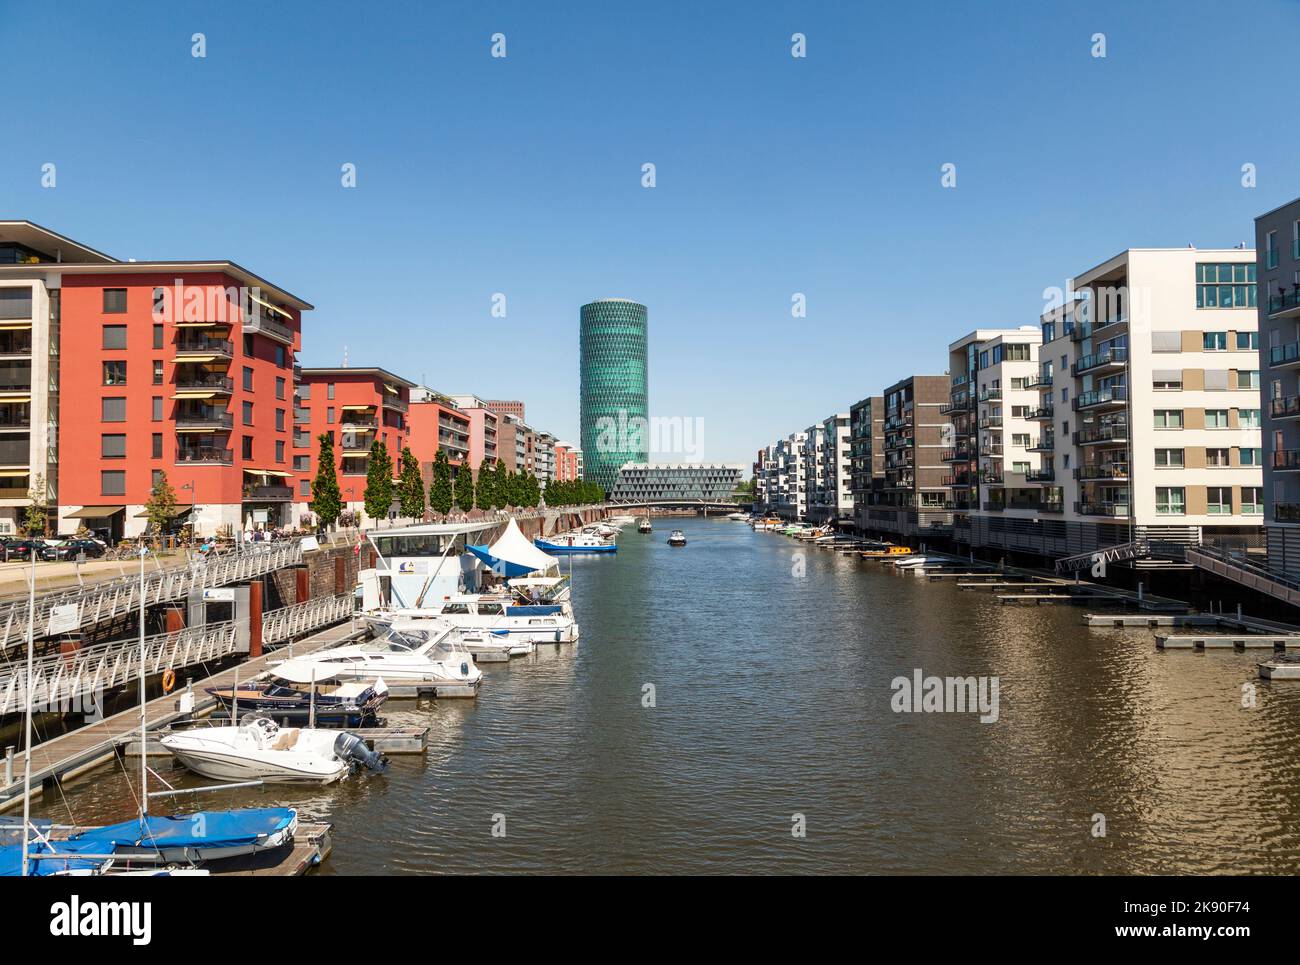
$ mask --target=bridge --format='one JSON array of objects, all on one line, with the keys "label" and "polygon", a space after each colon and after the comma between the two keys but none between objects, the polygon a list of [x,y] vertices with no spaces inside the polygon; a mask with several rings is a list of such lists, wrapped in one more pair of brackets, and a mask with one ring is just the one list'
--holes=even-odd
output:
[{"label": "bridge", "polygon": [[752,503],[739,503],[729,500],[722,500],[698,498],[677,497],[647,500],[625,501],[610,501],[605,504],[611,510],[628,510],[643,509],[647,511],[653,508],[684,509],[695,509],[702,512],[720,511],[724,512],[749,511],[752,507]]}]

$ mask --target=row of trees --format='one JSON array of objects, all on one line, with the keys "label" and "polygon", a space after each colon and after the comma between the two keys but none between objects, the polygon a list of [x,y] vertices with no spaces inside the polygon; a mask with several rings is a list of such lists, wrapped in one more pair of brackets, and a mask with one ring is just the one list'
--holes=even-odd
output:
[{"label": "row of trees", "polygon": [[[401,517],[422,519],[426,508],[443,515],[456,511],[503,509],[509,507],[537,507],[542,501],[542,488],[534,473],[508,470],[502,461],[484,458],[479,465],[477,484],[470,467],[463,467],[454,475],[445,451],[439,450],[433,463],[432,479],[426,494],[417,459],[406,446],[400,452],[400,474],[394,483],[392,458],[382,440],[373,441],[370,452],[364,500],[365,512],[373,519],[385,518],[396,499]],[[309,506],[321,525],[332,525],[339,519],[343,504],[336,473],[333,438],[329,432],[319,436],[318,464]],[[546,502],[555,507],[603,502],[604,491],[596,482],[552,482],[546,490]]]}]

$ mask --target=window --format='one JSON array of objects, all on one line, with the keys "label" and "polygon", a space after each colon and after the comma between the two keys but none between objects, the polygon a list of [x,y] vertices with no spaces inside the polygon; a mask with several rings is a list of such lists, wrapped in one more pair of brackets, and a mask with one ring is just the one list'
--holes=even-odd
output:
[{"label": "window", "polygon": [[1003,359],[1009,361],[1026,361],[1030,359],[1030,346],[1027,344],[1009,344],[1002,346],[1003,354]]},{"label": "window", "polygon": [[102,332],[102,349],[107,350],[123,350],[127,348],[127,330],[125,325],[104,325]]},{"label": "window", "polygon": [[1181,429],[1183,426],[1183,410],[1154,410],[1154,428],[1159,429]]},{"label": "window", "polygon": [[164,349],[164,326],[161,324],[153,324],[153,349]]},{"label": "window", "polygon": [[126,474],[124,470],[101,470],[101,495],[108,496],[125,496]]},{"label": "window", "polygon": [[1232,510],[1231,487],[1207,487],[1207,515],[1220,515],[1231,514]]},{"label": "window", "polygon": [[1207,429],[1216,428],[1228,428],[1228,410],[1215,410],[1207,409],[1205,412],[1205,426]]},{"label": "window", "polygon": [[1157,448],[1155,451],[1155,466],[1161,468],[1182,468],[1184,465],[1184,450],[1180,448]]},{"label": "window", "polygon": [[285,400],[286,380],[282,377],[277,377],[275,381],[276,391],[276,398],[280,400]]},{"label": "window", "polygon": [[293,467],[295,471],[302,472],[310,472],[310,456],[303,454],[293,456]]},{"label": "window", "polygon": [[152,458],[159,459],[163,457],[163,435],[160,433],[153,433],[151,441],[152,446],[151,451]]},{"label": "window", "polygon": [[282,368],[286,367],[287,361],[287,357],[286,350],[284,346],[277,345],[275,351],[275,362],[276,366]]},{"label": "window", "polygon": [[254,375],[252,367],[244,367],[242,371],[242,386],[245,391],[253,391],[253,381]]},{"label": "window", "polygon": [[282,409],[275,409],[275,427],[277,431],[283,431],[285,428],[285,420],[286,410]]},{"label": "window", "polygon": [[125,313],[127,309],[127,290],[123,288],[104,288],[103,293],[102,309],[103,313]]},{"label": "window", "polygon": [[327,400],[335,400],[335,383],[327,383]]},{"label": "window", "polygon": [[1251,389],[1258,390],[1260,387],[1260,372],[1257,370],[1238,370],[1237,375],[1237,388],[1242,389]]},{"label": "window", "polygon": [[253,459],[253,437],[249,436],[242,436],[242,458],[247,459]]},{"label": "window", "polygon": [[1156,512],[1160,515],[1185,515],[1185,493],[1183,487],[1156,487]]},{"label": "window", "polygon": [[1030,445],[1030,433],[1012,433],[1012,446],[1027,447]]},{"label": "window", "polygon": [[1019,405],[1013,405],[1011,408],[1011,414],[1013,418],[1027,418],[1029,409],[1029,406]]},{"label": "window", "polygon": [[165,479],[165,474],[164,470],[158,469],[153,469],[151,476],[151,491],[159,486],[160,482]]},{"label": "window", "polygon": [[242,401],[242,420],[244,425],[254,425],[253,416],[253,403],[250,401]]},{"label": "window", "polygon": [[1262,487],[1241,487],[1241,514],[1246,515],[1262,515],[1263,511],[1262,496]]},{"label": "window", "polygon": [[332,425],[335,421],[335,411],[334,407],[327,407],[327,423]]},{"label": "window", "polygon": [[1030,469],[1030,463],[1027,461],[1014,461],[1012,465],[1012,472],[1022,474],[1027,473]]},{"label": "window", "polygon": [[1209,369],[1203,371],[1203,386],[1206,391],[1227,391],[1230,387],[1229,371],[1220,369]]},{"label": "window", "polygon": [[1240,428],[1262,428],[1261,413],[1261,409],[1238,409],[1238,420]]},{"label": "window", "polygon": [[0,319],[30,319],[32,315],[33,290],[31,286],[11,287],[0,288]]},{"label": "window", "polygon": [[1206,448],[1206,466],[1210,468],[1226,468],[1230,465],[1229,449],[1225,448]]},{"label": "window", "polygon": [[1241,466],[1245,467],[1252,466],[1262,466],[1262,449],[1258,447],[1242,447],[1239,451]]},{"label": "window", "polygon": [[1238,350],[1248,350],[1257,351],[1259,346],[1257,332],[1236,332],[1236,346]]},{"label": "window", "polygon": [[1171,391],[1182,390],[1182,370],[1154,370],[1153,375],[1153,390]]},{"label": "window", "polygon": [[164,376],[163,360],[154,360],[153,365],[153,375],[152,384],[159,385],[163,384]]},{"label": "window", "polygon": [[310,480],[299,480],[299,494],[301,497],[308,498],[310,497]]},{"label": "window", "polygon": [[102,434],[101,439],[101,458],[126,458],[126,434]]},{"label": "window", "polygon": [[246,357],[255,358],[253,334],[244,334],[243,339],[243,353]]},{"label": "window", "polygon": [[1203,335],[1203,345],[1204,351],[1226,351],[1227,347],[1227,332],[1205,332]]},{"label": "window", "polygon": [[123,361],[105,361],[102,365],[103,384],[109,386],[118,386],[126,384],[126,371],[127,363]]},{"label": "window", "polygon": [[1152,331],[1152,352],[1181,352],[1181,331],[1176,330],[1172,331]]},{"label": "window", "polygon": [[[1256,306],[1256,273],[1254,264],[1238,263],[1198,263],[1196,267],[1197,293],[1196,292],[1196,308],[1252,308]],[[1269,269],[1277,265],[1270,264]]]},{"label": "window", "polygon": [[126,422],[126,399],[122,397],[106,397],[101,400],[101,422]]},{"label": "window", "polygon": [[151,415],[152,421],[157,422],[163,421],[164,400],[163,397],[152,397],[152,410]]},{"label": "window", "polygon": [[278,463],[284,463],[285,459],[285,443],[282,439],[275,442],[275,461]]},{"label": "window", "polygon": [[1026,380],[1024,377],[1012,377],[1010,380],[1010,388],[1013,390],[1020,390],[1024,388],[1024,384]]},{"label": "window", "polygon": [[296,398],[302,401],[310,401],[311,397],[311,385],[306,383],[297,385],[295,392]]},{"label": "window", "polygon": [[1266,233],[1266,244],[1265,248],[1266,262],[1266,269],[1272,269],[1277,267],[1278,263],[1278,246],[1277,231],[1273,230]]}]

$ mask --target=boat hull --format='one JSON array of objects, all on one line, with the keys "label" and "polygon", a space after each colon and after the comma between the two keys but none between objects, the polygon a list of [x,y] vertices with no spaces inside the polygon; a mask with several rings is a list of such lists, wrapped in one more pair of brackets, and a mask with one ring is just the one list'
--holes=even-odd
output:
[{"label": "boat hull", "polygon": [[213,750],[167,746],[173,756],[188,769],[211,779],[236,782],[254,780],[260,780],[272,783],[318,785],[330,784],[344,777],[349,772],[349,765],[340,761],[335,767],[324,770],[300,767],[287,762],[266,760],[253,755],[236,755]]},{"label": "boat hull", "polygon": [[593,554],[616,553],[618,544],[593,545],[565,544],[555,544],[540,540],[535,540],[534,544],[539,548],[550,554],[564,554],[568,555],[583,554]]}]

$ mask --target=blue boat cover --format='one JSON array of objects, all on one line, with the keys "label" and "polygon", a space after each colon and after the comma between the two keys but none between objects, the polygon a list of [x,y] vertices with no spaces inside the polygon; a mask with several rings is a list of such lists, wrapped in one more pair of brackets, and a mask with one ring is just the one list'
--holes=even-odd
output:
[{"label": "blue boat cover", "polygon": [[487,545],[467,545],[467,550],[472,553],[495,573],[502,575],[506,578],[512,578],[526,575],[534,571],[535,568],[503,560],[493,555]]},{"label": "blue boat cover", "polygon": [[506,610],[507,616],[538,616],[559,614],[562,610],[562,606],[545,604],[547,605],[526,605],[508,606]]},{"label": "blue boat cover", "polygon": [[[222,848],[256,844],[263,838],[283,830],[292,823],[296,812],[288,808],[255,808],[230,811],[197,812],[183,815],[152,816],[79,832],[67,839],[50,842],[53,847],[34,841],[29,848],[32,853],[49,854],[98,854],[115,853],[119,847],[133,848],[155,846],[162,848]],[[34,875],[49,875],[62,870],[93,868],[101,862],[75,859],[70,861],[43,860],[32,863]],[[0,846],[0,877],[21,874],[22,844]]]}]

